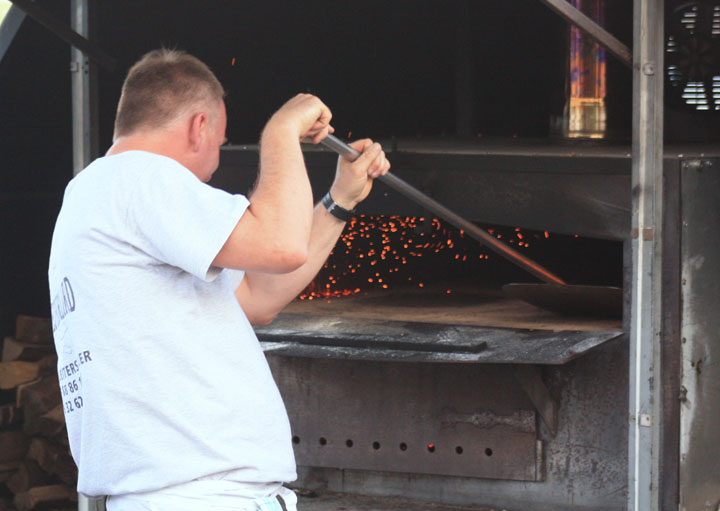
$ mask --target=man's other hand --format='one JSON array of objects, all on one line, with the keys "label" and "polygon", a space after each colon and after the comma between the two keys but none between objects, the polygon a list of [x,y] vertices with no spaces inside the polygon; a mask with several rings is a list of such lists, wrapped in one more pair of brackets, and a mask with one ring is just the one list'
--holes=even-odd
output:
[{"label": "man's other hand", "polygon": [[346,209],[352,210],[359,203],[367,197],[371,191],[373,179],[386,174],[390,168],[390,164],[380,144],[364,138],[349,145],[362,154],[353,162],[339,156],[335,179],[330,191],[331,196],[336,203]]}]

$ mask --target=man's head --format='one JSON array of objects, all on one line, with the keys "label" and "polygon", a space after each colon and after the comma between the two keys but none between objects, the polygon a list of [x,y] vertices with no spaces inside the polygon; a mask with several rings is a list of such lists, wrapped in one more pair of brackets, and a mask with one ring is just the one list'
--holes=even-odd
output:
[{"label": "man's head", "polygon": [[140,131],[160,129],[187,115],[199,107],[212,107],[222,101],[225,95],[224,89],[210,69],[198,59],[182,51],[162,49],[149,52],[131,67],[123,85],[115,122],[114,139]]},{"label": "man's head", "polygon": [[115,122],[114,142],[127,139],[142,140],[144,144],[150,145],[149,150],[175,158],[204,181],[208,181],[219,164],[219,148],[225,140],[226,116],[224,102],[225,91],[210,69],[198,59],[182,51],[161,49],[147,53],[130,69],[123,85]]}]

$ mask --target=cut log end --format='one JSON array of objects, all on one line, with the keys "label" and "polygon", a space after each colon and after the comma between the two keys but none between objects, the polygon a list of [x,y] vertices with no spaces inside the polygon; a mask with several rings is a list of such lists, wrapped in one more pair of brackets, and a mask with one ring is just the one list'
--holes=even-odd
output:
[{"label": "cut log end", "polygon": [[36,379],[40,372],[40,368],[39,363],[19,361],[11,362],[0,362],[0,390],[9,390]]},{"label": "cut log end", "polygon": [[52,320],[48,318],[43,318],[24,315],[19,315],[16,319],[16,328],[15,337],[18,341],[30,343],[43,344],[53,344]]},{"label": "cut log end", "polygon": [[16,495],[14,501],[18,511],[30,511],[51,505],[69,501],[77,501],[77,495],[75,491],[71,486],[65,485],[48,485],[32,488],[25,492]]}]

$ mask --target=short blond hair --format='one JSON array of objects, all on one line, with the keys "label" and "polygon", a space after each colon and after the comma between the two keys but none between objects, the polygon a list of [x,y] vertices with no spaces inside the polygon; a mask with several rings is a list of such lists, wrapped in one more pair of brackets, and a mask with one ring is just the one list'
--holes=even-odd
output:
[{"label": "short blond hair", "polygon": [[179,50],[159,49],[147,53],[136,63],[130,69],[123,85],[116,116],[114,130],[114,138],[130,134],[141,129],[156,129],[167,125],[192,106],[221,100],[226,96],[222,86],[208,66],[195,57]]}]

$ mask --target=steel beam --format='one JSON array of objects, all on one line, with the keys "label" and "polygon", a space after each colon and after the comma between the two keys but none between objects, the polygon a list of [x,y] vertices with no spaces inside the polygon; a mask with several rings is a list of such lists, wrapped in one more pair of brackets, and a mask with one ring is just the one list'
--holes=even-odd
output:
[{"label": "steel beam", "polygon": [[[96,66],[83,51],[73,45],[71,52],[72,110],[73,142],[73,175],[77,174],[99,155],[98,131],[98,106],[97,73]],[[71,24],[74,31],[85,37],[89,36],[90,26],[90,11],[89,0],[71,0]]]},{"label": "steel beam", "polygon": [[631,50],[620,41],[589,17],[576,8],[566,0],[539,0],[569,22],[585,32],[597,42],[602,45],[628,67],[632,66],[633,60]]},{"label": "steel beam", "polygon": [[664,0],[634,0],[633,126],[632,191],[632,278],[630,336],[628,503],[628,511],[659,511],[661,507],[661,478],[662,386],[662,319],[663,297],[662,281],[663,203],[663,76]]},{"label": "steel beam", "polygon": [[19,28],[25,17],[25,13],[21,10],[13,5],[7,13],[2,22],[0,22],[0,62],[3,59]]},{"label": "steel beam", "polygon": [[81,50],[92,59],[109,71],[113,71],[116,66],[116,60],[107,54],[95,44],[73,30],[46,10],[38,6],[30,0],[10,0],[15,6],[23,10],[26,14],[49,30],[64,41]]}]

